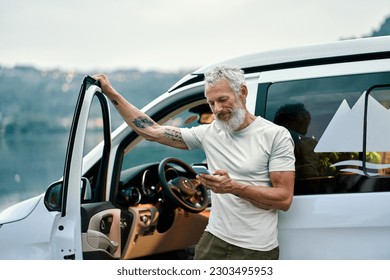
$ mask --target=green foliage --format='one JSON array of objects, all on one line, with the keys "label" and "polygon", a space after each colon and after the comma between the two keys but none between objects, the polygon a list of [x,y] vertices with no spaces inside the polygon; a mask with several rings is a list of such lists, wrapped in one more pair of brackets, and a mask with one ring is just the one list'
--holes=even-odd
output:
[{"label": "green foliage", "polygon": [[[338,162],[346,161],[351,160],[361,160],[358,152],[334,152],[332,153],[320,153],[319,158],[318,169],[320,176],[332,176],[336,174],[339,169],[347,167],[345,166],[339,167],[331,166]],[[366,162],[374,163],[377,164],[381,163],[382,159],[379,153],[375,152],[366,152]]]}]

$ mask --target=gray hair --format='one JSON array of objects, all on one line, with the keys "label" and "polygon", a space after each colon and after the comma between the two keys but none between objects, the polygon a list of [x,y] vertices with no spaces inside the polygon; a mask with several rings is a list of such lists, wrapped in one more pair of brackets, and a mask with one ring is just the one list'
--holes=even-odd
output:
[{"label": "gray hair", "polygon": [[244,71],[239,68],[240,67],[224,65],[220,65],[211,69],[204,74],[205,76],[205,84],[213,86],[220,81],[224,79],[226,79],[229,83],[233,91],[238,95],[240,95],[242,85],[245,85],[245,80]]}]

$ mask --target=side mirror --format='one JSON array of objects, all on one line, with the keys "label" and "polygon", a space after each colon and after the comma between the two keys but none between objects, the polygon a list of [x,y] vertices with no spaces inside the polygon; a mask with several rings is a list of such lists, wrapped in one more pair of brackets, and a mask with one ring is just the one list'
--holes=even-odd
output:
[{"label": "side mirror", "polygon": [[63,181],[59,181],[52,183],[47,190],[45,194],[44,201],[44,203],[46,207],[49,211],[61,211],[62,197],[63,185]]},{"label": "side mirror", "polygon": [[[63,184],[63,180],[52,183],[51,185],[50,185],[45,194],[44,201],[44,203],[46,207],[49,211],[61,211],[62,200]],[[92,189],[90,183],[88,179],[82,176],[80,189],[81,193],[81,203],[89,201],[93,200],[92,199]]]}]

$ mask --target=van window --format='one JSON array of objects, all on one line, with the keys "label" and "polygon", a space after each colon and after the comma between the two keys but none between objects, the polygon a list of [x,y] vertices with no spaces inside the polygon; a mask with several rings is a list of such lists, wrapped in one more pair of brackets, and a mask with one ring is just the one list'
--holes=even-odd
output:
[{"label": "van window", "polygon": [[[295,142],[296,174],[295,194],[357,193],[362,192],[390,191],[390,181],[388,177],[390,173],[390,133],[388,127],[390,123],[390,94],[389,87],[382,87],[374,90],[370,93],[366,90],[375,85],[389,84],[390,78],[390,72],[376,73],[317,78],[273,83],[269,85],[260,85],[259,88],[266,97],[265,118],[285,127],[289,130]],[[364,112],[367,105],[367,117]]]},{"label": "van window", "polygon": [[389,128],[390,120],[390,86],[378,86],[367,92],[366,102],[367,110],[365,119],[366,121],[366,128],[364,131],[364,135],[366,142],[364,146],[365,150],[363,155],[366,155],[365,173],[371,176],[390,176],[390,149],[390,132]]}]

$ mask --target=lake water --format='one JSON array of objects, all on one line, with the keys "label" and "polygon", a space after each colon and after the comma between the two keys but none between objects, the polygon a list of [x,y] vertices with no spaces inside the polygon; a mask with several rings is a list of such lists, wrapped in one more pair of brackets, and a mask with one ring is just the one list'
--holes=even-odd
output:
[{"label": "lake water", "polygon": [[[62,133],[24,134],[0,136],[0,212],[8,207],[26,199],[36,196],[45,192],[49,185],[62,177],[69,134],[67,131]],[[163,151],[160,149],[162,145],[143,141],[136,150],[132,151],[131,163],[124,161],[124,167],[128,168],[135,165],[150,162],[157,162],[168,156],[171,157],[176,157],[188,162],[200,162],[205,159],[203,154],[196,151],[186,151],[185,153],[181,150],[165,147]],[[101,132],[93,132],[89,131],[86,140],[86,145],[85,150],[88,151],[101,141]]]},{"label": "lake water", "polygon": [[[44,193],[50,184],[60,179],[63,175],[64,165],[69,133],[57,133],[53,134],[46,134],[34,135],[26,134],[14,136],[0,137],[0,212],[6,208],[16,203],[35,196]],[[130,164],[124,161],[124,167],[128,168],[131,166],[148,162],[157,162],[168,156],[180,158],[188,163],[197,162],[201,162],[205,159],[203,152],[197,151],[187,151],[166,147],[162,151],[161,144],[142,141],[132,153]],[[86,138],[85,150],[88,151],[101,141],[101,133],[97,132],[89,132],[89,137]]]},{"label": "lake water", "polygon": [[58,133],[60,134],[26,135],[21,135],[4,137],[0,137],[0,211],[15,203],[37,195],[43,193],[51,183],[61,178],[62,176],[68,139],[68,133]]}]

